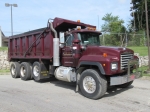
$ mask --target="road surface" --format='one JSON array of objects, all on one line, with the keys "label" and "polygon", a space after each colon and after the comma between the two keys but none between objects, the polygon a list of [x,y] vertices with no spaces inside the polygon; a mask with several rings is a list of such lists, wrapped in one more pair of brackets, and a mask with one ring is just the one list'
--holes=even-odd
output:
[{"label": "road surface", "polygon": [[150,82],[149,80],[145,80],[139,79],[135,80],[133,84],[129,88],[123,89],[118,88],[114,87],[109,89],[103,98],[102,98],[98,100],[92,100],[85,97],[80,94],[75,92],[75,85],[74,83],[70,83],[54,80],[46,80],[39,83],[32,80],[26,81],[22,81],[19,77],[18,79],[14,79],[9,75],[0,75],[0,112],[150,112]]}]

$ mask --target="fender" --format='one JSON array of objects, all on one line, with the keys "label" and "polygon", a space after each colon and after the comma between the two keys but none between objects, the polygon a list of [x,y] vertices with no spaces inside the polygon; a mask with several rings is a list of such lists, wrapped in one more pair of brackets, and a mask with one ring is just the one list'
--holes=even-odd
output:
[{"label": "fender", "polygon": [[105,75],[105,72],[103,66],[98,62],[85,61],[82,61],[78,64],[77,69],[83,65],[93,65],[97,66],[102,74]]}]

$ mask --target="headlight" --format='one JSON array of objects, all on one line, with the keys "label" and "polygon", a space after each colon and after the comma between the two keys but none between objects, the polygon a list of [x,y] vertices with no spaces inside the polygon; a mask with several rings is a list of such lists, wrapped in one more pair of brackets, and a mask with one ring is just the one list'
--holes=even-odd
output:
[{"label": "headlight", "polygon": [[116,63],[111,63],[111,69],[113,70],[117,70],[118,68],[118,64]]}]

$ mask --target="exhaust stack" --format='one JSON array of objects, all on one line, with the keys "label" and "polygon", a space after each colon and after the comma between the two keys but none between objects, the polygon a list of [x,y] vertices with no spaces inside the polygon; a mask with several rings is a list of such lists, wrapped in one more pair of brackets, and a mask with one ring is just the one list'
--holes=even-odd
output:
[{"label": "exhaust stack", "polygon": [[59,66],[60,64],[59,57],[60,59],[59,54],[59,38],[57,37],[57,33],[55,29],[53,27],[52,21],[51,23],[49,19],[50,29],[54,32],[55,38],[53,38],[53,66]]}]

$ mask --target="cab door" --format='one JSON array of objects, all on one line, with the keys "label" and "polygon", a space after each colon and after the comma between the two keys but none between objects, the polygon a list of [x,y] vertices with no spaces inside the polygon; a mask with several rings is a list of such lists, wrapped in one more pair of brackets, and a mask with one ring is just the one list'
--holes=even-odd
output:
[{"label": "cab door", "polygon": [[70,34],[66,36],[65,37],[65,46],[62,50],[62,58],[61,62],[63,66],[74,67],[75,67],[75,60],[73,56],[72,43],[72,42],[74,38],[75,37],[71,34]]}]

